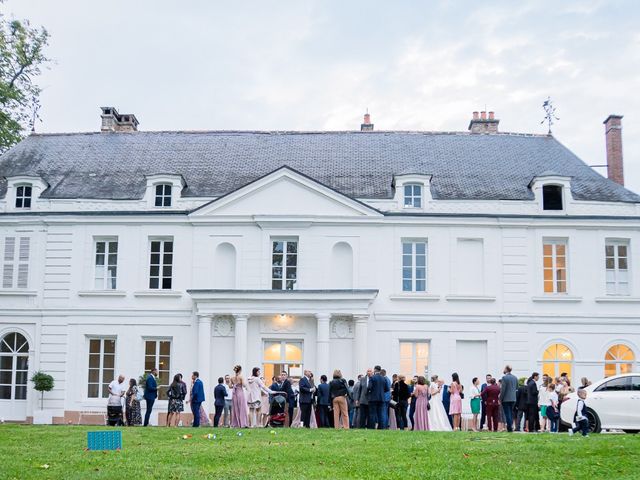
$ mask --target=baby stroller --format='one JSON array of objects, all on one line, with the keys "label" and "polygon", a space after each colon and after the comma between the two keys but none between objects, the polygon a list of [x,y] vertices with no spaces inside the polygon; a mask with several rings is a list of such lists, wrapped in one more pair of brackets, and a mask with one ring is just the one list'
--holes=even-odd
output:
[{"label": "baby stroller", "polygon": [[286,422],[287,408],[287,403],[286,396],[281,393],[273,394],[270,404],[269,415],[269,425],[275,428],[284,427]]},{"label": "baby stroller", "polygon": [[122,406],[107,406],[107,426],[124,426],[123,417],[123,410]]}]

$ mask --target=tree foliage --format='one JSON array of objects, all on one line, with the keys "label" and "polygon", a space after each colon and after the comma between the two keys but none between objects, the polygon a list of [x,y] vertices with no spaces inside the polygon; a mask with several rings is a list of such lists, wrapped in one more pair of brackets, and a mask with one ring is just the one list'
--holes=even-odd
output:
[{"label": "tree foliage", "polygon": [[0,153],[5,151],[23,138],[25,132],[33,126],[39,106],[40,87],[34,81],[49,60],[45,55],[44,50],[48,43],[49,35],[45,28],[31,26],[29,22],[6,17],[0,13]]},{"label": "tree foliage", "polygon": [[41,371],[36,371],[32,376],[30,380],[34,383],[34,390],[41,392],[41,409],[43,409],[43,399],[44,393],[52,390],[55,384],[54,379],[51,375]]}]

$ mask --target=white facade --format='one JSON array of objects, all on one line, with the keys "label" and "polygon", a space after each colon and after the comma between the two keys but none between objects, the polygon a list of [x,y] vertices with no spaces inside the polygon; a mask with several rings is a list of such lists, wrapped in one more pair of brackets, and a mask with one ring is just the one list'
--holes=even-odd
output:
[{"label": "white facade", "polygon": [[[105,409],[106,401],[99,390],[119,373],[136,379],[152,364],[162,361],[170,375],[200,370],[210,400],[215,381],[239,362],[247,372],[256,365],[270,373],[270,364],[286,365],[293,375],[305,368],[328,375],[338,367],[348,379],[379,363],[390,373],[437,374],[447,379],[456,370],[468,389],[472,377],[500,373],[504,364],[511,364],[517,376],[554,369],[552,362],[543,362],[547,348],[563,344],[555,374],[568,369],[573,379],[603,377],[609,348],[620,344],[631,350],[620,368],[640,368],[640,208],[639,204],[573,201],[568,178],[546,179],[564,187],[562,211],[543,211],[540,189],[544,178],[533,184],[534,201],[438,201],[428,197],[428,176],[396,177],[396,197],[392,200],[353,200],[285,167],[220,199],[180,199],[180,176],[168,176],[175,213],[155,214],[153,177],[140,202],[39,199],[35,193],[29,214],[14,208],[15,195],[0,201],[0,249],[5,253],[3,271],[16,272],[0,290],[0,340],[18,332],[28,343],[28,353],[4,350],[3,384],[12,397],[0,400],[0,418],[25,421],[39,408],[39,395],[28,385],[26,399],[20,399],[18,357],[28,356],[29,375],[38,369],[54,375],[56,388],[45,395],[44,408],[53,412],[55,422],[76,421],[80,411]],[[295,290],[272,289],[273,241],[296,242]],[[171,266],[169,288],[150,288],[152,250],[172,241],[171,258],[158,268]],[[115,286],[104,266],[96,266],[97,242],[117,242]],[[626,256],[627,272],[606,272],[607,246],[626,246],[615,254]],[[402,186],[410,183],[422,186],[420,205],[405,206]],[[423,254],[426,266],[425,279],[417,270]],[[17,246],[9,259],[7,238]],[[413,266],[403,273],[403,255]],[[159,401],[155,412],[166,412],[164,401]],[[18,285],[21,262],[23,283]]]}]

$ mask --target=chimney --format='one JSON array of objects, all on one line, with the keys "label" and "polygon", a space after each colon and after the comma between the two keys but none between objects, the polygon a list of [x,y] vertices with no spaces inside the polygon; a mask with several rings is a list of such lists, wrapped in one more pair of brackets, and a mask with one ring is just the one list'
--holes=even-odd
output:
[{"label": "chimney", "polygon": [[606,149],[607,165],[607,172],[608,178],[621,185],[624,186],[623,160],[622,143],[622,127],[621,122],[623,115],[614,115],[612,114],[603,122],[605,126]]},{"label": "chimney", "polygon": [[373,131],[374,129],[374,124],[371,123],[370,114],[368,112],[364,114],[364,121],[361,125],[361,131]]},{"label": "chimney", "polygon": [[101,117],[102,121],[101,128],[101,132],[132,132],[136,131],[139,123],[134,114],[119,114],[116,108],[112,107],[101,107],[102,112]]},{"label": "chimney", "polygon": [[492,111],[488,112],[488,117],[486,111],[479,112],[475,111],[472,114],[472,118],[469,124],[468,130],[473,134],[493,134],[498,133],[498,128],[499,120],[495,118],[495,113]]}]

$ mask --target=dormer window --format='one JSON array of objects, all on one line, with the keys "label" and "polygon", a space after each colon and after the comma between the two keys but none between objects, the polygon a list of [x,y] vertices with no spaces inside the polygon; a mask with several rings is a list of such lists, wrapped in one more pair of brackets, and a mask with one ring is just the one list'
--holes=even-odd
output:
[{"label": "dormer window", "polygon": [[155,203],[154,203],[156,207],[172,207],[172,184],[157,184],[155,187]]},{"label": "dormer window", "polygon": [[552,210],[556,211],[564,209],[563,200],[563,187],[560,185],[543,185],[542,189],[543,205],[543,210]]},{"label": "dormer window", "polygon": [[423,195],[422,191],[423,187],[421,184],[405,184],[404,187],[404,204],[403,202],[405,208],[422,208],[422,199]]},{"label": "dormer window", "polygon": [[19,209],[31,209],[32,193],[32,185],[21,185],[16,187],[16,194],[15,207]]}]

